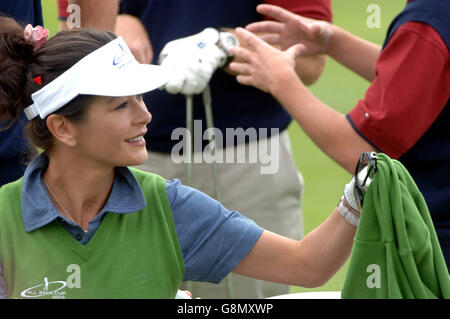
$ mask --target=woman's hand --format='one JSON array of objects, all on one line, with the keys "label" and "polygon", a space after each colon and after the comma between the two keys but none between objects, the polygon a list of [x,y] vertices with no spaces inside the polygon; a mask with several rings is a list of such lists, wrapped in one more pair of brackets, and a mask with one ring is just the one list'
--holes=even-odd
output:
[{"label": "woman's hand", "polygon": [[246,44],[247,48],[241,47],[234,47],[229,50],[236,58],[236,62],[232,62],[229,67],[234,72],[238,74],[236,78],[238,82],[244,85],[251,85],[265,92],[273,94],[277,86],[283,85],[283,81],[289,80],[290,76],[293,76],[295,80],[300,82],[295,72],[295,59],[301,55],[305,47],[300,44],[295,44],[283,52],[273,47],[250,32],[242,28],[237,28],[236,33]]},{"label": "woman's hand", "polygon": [[268,43],[277,46],[283,50],[285,50],[294,45],[300,43],[304,44],[305,48],[302,54],[304,56],[323,54],[328,54],[331,48],[331,40],[333,33],[332,25],[328,22],[306,18],[274,5],[262,4],[257,6],[258,13],[275,19],[277,21],[263,21],[252,23],[246,26],[246,29],[252,32],[260,32],[265,34],[260,37]]}]

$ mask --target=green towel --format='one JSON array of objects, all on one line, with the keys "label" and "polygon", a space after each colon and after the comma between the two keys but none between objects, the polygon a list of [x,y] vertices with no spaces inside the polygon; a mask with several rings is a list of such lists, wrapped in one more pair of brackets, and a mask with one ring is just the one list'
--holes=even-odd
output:
[{"label": "green towel", "polygon": [[437,237],[425,200],[411,177],[403,165],[398,161],[391,159],[386,154],[378,153],[378,169],[365,195],[363,209],[354,241],[349,267],[341,294],[342,298],[450,298],[450,278]]}]

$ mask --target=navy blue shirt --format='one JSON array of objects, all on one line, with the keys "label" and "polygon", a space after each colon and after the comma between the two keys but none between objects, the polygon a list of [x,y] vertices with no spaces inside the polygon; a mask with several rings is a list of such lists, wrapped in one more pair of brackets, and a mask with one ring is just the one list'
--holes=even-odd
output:
[{"label": "navy blue shirt", "polygon": [[[121,5],[121,12],[133,15],[139,18],[145,26],[151,40],[154,52],[154,58],[153,63],[157,63],[158,56],[166,43],[173,40],[195,34],[207,27],[226,27],[233,28],[264,19],[256,11],[256,6],[263,2],[259,0],[191,0],[187,1],[173,0],[122,0]],[[255,128],[258,134],[259,128],[267,128],[268,137],[272,128],[277,128],[280,132],[287,128],[291,121],[291,117],[271,95],[252,87],[240,85],[233,76],[227,74],[219,68],[214,74],[210,82],[215,127],[221,130],[225,138],[226,128]],[[144,99],[153,117],[146,140],[148,149],[161,152],[170,153],[174,145],[180,141],[171,141],[171,134],[177,128],[186,126],[185,96],[180,94],[173,95],[161,90],[155,90],[145,95]],[[202,120],[203,128],[203,133],[206,128],[206,122],[204,108],[201,98],[198,94],[194,99],[194,119]],[[237,141],[224,141],[224,145],[234,145]],[[209,142],[205,141],[203,147]]]},{"label": "navy blue shirt", "polygon": [[[23,129],[27,120],[24,115],[23,118],[17,122],[10,128],[4,131],[1,130],[7,123],[0,122],[0,186],[9,182],[15,181],[23,175],[26,165],[25,155],[27,148],[27,144],[23,136]],[[34,26],[43,24],[41,0],[2,0],[0,3],[0,14],[6,16],[13,18],[24,26],[31,24]]]},{"label": "navy blue shirt", "polygon": [[[185,265],[185,271],[184,280],[204,281],[218,283],[237,266],[253,247],[264,230],[244,216],[237,212],[228,210],[218,202],[200,191],[182,185],[177,178],[172,181],[166,181],[166,190],[173,216],[176,230]],[[124,214],[135,213],[147,204],[139,184],[128,168],[122,167],[117,167],[112,189],[105,206],[89,224],[89,228],[87,232],[61,214],[53,205],[46,191],[42,176],[48,164],[48,159],[45,153],[34,159],[25,172],[22,191],[22,212],[25,230],[31,232],[50,223],[59,223],[77,240],[82,244],[87,244],[101,224],[106,213]],[[2,262],[0,259],[0,298],[5,298],[7,290],[6,284],[2,277]]]},{"label": "navy blue shirt", "polygon": [[42,11],[41,0],[2,0],[0,3],[0,14],[8,16],[13,18],[22,25],[25,26],[28,24],[32,24],[34,26],[39,25],[43,26],[43,20]]}]

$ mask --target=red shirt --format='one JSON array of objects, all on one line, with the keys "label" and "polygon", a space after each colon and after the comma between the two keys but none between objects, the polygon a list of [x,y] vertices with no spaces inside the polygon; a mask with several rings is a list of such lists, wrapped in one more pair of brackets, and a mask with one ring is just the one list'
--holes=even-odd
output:
[{"label": "red shirt", "polygon": [[416,22],[408,22],[398,29],[382,52],[376,64],[376,77],[367,91],[363,100],[359,101],[355,108],[348,113],[358,133],[383,152],[394,158],[398,158],[412,147],[428,129],[446,105],[450,95],[450,58],[449,51],[445,43],[438,33],[429,25]]},{"label": "red shirt", "polygon": [[[332,21],[331,4],[331,0],[305,0],[301,1],[295,0],[266,0],[262,3],[277,5],[282,7],[292,12],[308,17],[321,20]],[[68,0],[58,0],[59,19],[64,20],[70,15],[67,12]]]},{"label": "red shirt", "polygon": [[68,4],[68,0],[58,0],[58,16],[60,20],[65,20],[68,18],[69,14],[67,11]]},{"label": "red shirt", "polygon": [[274,0],[264,0],[263,3],[268,4],[276,5],[284,8],[294,13],[311,18],[316,19],[323,20],[331,22],[332,20],[331,4],[331,0]]}]

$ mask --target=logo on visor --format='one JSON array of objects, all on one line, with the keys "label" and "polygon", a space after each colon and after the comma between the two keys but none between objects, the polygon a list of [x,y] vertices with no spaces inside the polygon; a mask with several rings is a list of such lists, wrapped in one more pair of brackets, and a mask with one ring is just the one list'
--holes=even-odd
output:
[{"label": "logo on visor", "polygon": [[117,54],[114,58],[113,62],[113,66],[119,65],[122,61],[125,56],[125,51],[121,44],[119,44],[119,46],[121,50],[121,52]]}]

